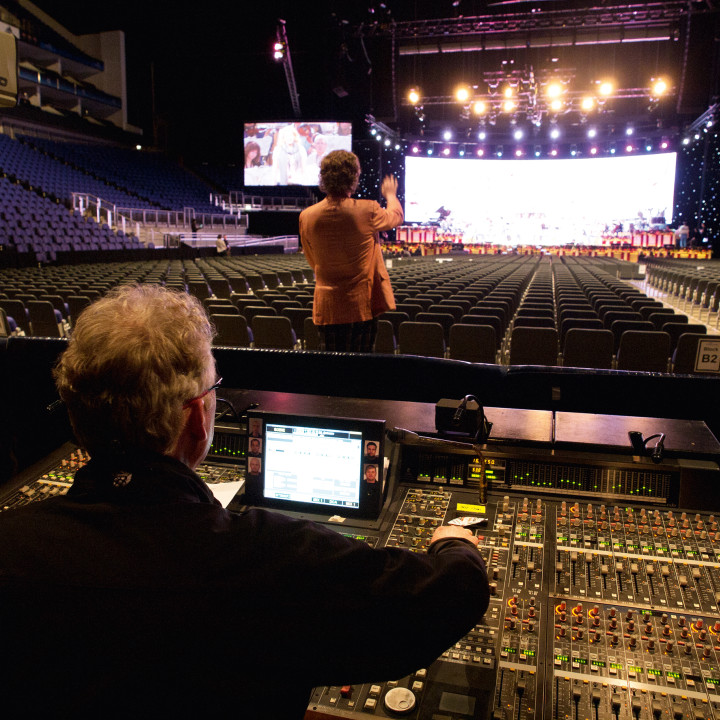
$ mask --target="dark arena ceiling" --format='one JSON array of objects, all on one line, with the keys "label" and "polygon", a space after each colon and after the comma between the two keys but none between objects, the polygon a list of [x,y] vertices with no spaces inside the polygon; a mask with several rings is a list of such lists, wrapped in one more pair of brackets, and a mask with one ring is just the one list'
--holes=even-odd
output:
[{"label": "dark arena ceiling", "polygon": [[[126,36],[130,117],[152,137],[148,92],[152,84],[156,119],[182,154],[211,148],[222,157],[237,144],[242,122],[297,119],[353,121],[358,139],[368,117],[404,143],[441,140],[446,129],[452,130],[454,142],[473,141],[484,127],[491,142],[510,141],[518,128],[523,128],[525,142],[545,143],[554,126],[560,127],[565,142],[584,139],[592,126],[600,143],[621,140],[630,124],[638,137],[676,139],[701,122],[720,94],[720,0],[675,1],[642,3],[491,0],[316,0],[311,6],[292,0],[273,0],[252,6],[220,0],[177,0],[169,11],[165,4],[131,0],[109,0],[98,6],[96,0],[36,0],[37,4],[77,34],[123,28]],[[282,32],[287,40],[287,61],[273,61],[272,44]],[[654,95],[650,84],[661,79],[667,84],[664,95]],[[469,97],[460,103],[454,94],[464,84]],[[411,88],[420,91],[416,105],[407,100]],[[611,82],[609,95],[600,95],[601,83]],[[475,114],[477,101],[484,103],[483,114]],[[556,98],[547,97],[555,81]],[[592,103],[592,109],[582,110],[582,101]],[[508,84],[513,96],[504,97]]]}]

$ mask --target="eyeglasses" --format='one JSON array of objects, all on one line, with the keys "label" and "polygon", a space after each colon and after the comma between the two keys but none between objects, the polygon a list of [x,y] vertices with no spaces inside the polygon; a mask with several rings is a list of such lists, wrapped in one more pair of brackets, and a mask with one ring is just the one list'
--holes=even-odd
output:
[{"label": "eyeglasses", "polygon": [[185,409],[191,405],[195,401],[203,398],[211,392],[218,389],[221,386],[223,378],[220,376],[212,386],[203,392],[199,395],[194,397],[187,401],[183,405],[183,409]]}]

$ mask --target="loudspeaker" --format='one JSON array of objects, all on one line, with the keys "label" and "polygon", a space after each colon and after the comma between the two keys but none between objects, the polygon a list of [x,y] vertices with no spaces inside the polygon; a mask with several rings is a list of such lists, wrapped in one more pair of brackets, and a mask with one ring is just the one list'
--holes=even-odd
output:
[{"label": "loudspeaker", "polygon": [[12,33],[0,33],[0,107],[13,107],[17,104],[18,82],[16,39]]},{"label": "loudspeaker", "polygon": [[690,15],[685,31],[688,35],[684,38],[687,43],[687,51],[685,59],[682,84],[677,101],[677,111],[681,114],[699,115],[706,110],[715,91],[713,85],[717,85],[717,79],[712,77],[714,68],[717,68],[718,59],[717,54],[718,49],[715,39],[718,23],[714,13],[695,13]]}]

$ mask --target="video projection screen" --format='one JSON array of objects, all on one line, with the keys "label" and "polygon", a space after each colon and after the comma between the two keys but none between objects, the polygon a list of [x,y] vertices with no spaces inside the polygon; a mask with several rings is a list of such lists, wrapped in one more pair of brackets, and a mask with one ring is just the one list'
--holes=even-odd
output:
[{"label": "video projection screen", "polygon": [[676,152],[616,157],[556,159],[463,159],[407,156],[405,175],[405,221],[417,223],[437,223],[445,232],[462,234],[464,242],[551,245],[592,243],[597,238],[622,226],[622,231],[651,229],[654,218],[663,217],[667,224],[672,224]]},{"label": "video projection screen", "polygon": [[352,143],[352,124],[343,122],[259,122],[244,124],[244,185],[249,186],[283,186],[292,185],[317,186],[320,162],[328,152],[341,149],[351,151]]}]

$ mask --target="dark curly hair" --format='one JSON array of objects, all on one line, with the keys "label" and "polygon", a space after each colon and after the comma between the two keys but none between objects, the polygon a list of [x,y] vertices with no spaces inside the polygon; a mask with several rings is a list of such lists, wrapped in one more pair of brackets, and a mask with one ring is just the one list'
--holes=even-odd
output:
[{"label": "dark curly hair", "polygon": [[319,189],[332,197],[345,197],[352,194],[356,190],[360,174],[360,165],[358,157],[354,153],[343,150],[338,150],[328,153],[323,159],[320,167],[319,182]]}]

